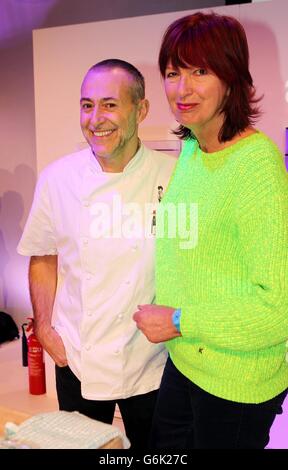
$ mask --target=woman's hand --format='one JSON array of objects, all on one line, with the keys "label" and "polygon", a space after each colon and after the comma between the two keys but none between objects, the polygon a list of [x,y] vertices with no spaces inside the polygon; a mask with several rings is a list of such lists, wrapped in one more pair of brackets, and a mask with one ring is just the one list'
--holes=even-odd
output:
[{"label": "woman's hand", "polygon": [[149,304],[147,305],[142,305],[138,306],[138,310],[134,313],[133,318],[136,323],[138,327],[150,342],[154,343],[158,343],[169,340],[176,337],[181,336],[181,334],[174,325],[172,320],[172,316],[176,308],[158,305]]}]

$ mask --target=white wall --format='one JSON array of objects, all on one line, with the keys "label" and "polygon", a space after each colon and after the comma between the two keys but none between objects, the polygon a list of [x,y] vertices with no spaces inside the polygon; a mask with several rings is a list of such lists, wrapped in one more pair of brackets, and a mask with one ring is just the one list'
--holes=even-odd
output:
[{"label": "white wall", "polygon": [[[157,57],[162,34],[169,23],[175,19],[196,10],[186,11],[132,18],[106,21],[38,30],[34,31],[34,52],[37,163],[39,171],[55,158],[75,150],[83,139],[79,125],[79,89],[84,74],[90,66],[100,60],[110,57],[120,57],[133,63],[143,72],[147,82],[147,96],[151,102],[151,109],[149,115],[141,126],[140,135],[144,140],[173,139],[169,131],[175,124],[165,99],[157,67]],[[287,39],[285,20],[288,16],[288,3],[284,0],[276,0],[263,2],[214,8],[215,11],[233,15],[241,20],[245,27],[250,45],[251,63],[251,70],[259,95],[265,94],[261,104],[263,114],[257,125],[275,140],[284,155],[285,145],[285,128],[288,122],[288,105],[285,99],[288,75],[288,56],[285,50]]]},{"label": "white wall", "polygon": [[285,0],[275,0],[240,6],[240,20],[244,25],[249,40],[251,69],[252,75],[259,94],[260,95],[265,94],[261,106],[263,114],[258,126],[275,140],[284,155],[285,151],[285,128],[288,124],[288,56],[287,52],[288,36],[287,30],[288,4]]}]

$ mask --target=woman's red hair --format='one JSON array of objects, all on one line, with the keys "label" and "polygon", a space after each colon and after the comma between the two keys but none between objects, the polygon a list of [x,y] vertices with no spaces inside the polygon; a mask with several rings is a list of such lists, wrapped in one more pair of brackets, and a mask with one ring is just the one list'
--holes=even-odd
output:
[{"label": "woman's red hair", "polygon": [[[255,99],[255,90],[249,68],[249,53],[246,35],[243,27],[235,18],[214,13],[205,14],[201,12],[183,17],[173,22],[166,31],[163,37],[159,55],[159,66],[162,77],[165,77],[165,73],[168,62],[174,67],[186,68],[192,66],[198,66],[207,68],[213,71],[229,88],[229,95],[224,102],[222,110],[225,116],[223,125],[219,133],[219,142],[230,141],[234,136],[253,124],[260,113],[255,105],[260,99]],[[183,139],[195,138],[192,132],[181,124],[175,134]]]}]

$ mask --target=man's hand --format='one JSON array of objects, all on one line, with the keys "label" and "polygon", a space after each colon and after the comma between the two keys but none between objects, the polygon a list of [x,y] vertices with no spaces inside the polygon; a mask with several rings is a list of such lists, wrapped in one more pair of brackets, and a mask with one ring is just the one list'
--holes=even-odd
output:
[{"label": "man's hand", "polygon": [[176,328],[173,323],[172,318],[175,308],[150,304],[148,305],[142,305],[138,306],[138,310],[134,313],[133,318],[136,323],[138,327],[150,342],[154,343],[158,343],[172,339],[181,335]]},{"label": "man's hand", "polygon": [[63,367],[67,365],[67,361],[65,349],[63,342],[61,338],[51,325],[53,308],[56,292],[58,277],[57,273],[58,259],[57,255],[47,255],[43,256],[32,256],[30,260],[29,271],[29,280],[30,294],[33,308],[34,318],[34,327],[35,333],[43,348],[48,353],[58,366]]},{"label": "man's hand", "polygon": [[59,367],[63,367],[68,364],[64,345],[62,340],[60,336],[53,327],[49,326],[50,327],[44,328],[35,329],[35,333],[44,350],[50,355],[53,360]]}]

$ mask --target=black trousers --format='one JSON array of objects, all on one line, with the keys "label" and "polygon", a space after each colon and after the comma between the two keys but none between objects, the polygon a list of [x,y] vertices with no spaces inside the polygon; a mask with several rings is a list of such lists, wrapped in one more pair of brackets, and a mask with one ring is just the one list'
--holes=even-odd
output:
[{"label": "black trousers", "polygon": [[158,390],[153,391],[145,394],[133,396],[126,399],[121,399],[105,401],[88,400],[82,397],[81,392],[81,386],[80,382],[68,366],[59,368],[56,364],[55,370],[56,374],[56,385],[59,407],[60,410],[69,411],[77,411],[93,419],[112,424],[115,410],[116,402],[120,410],[124,425],[126,434],[131,443],[131,449],[136,450],[144,450],[148,448],[150,434],[153,414],[157,398]]},{"label": "black trousers", "polygon": [[189,380],[175,367],[170,358],[168,358],[164,371],[157,401],[151,435],[151,448],[157,449],[264,449],[269,441],[269,432],[276,415],[282,413],[281,406],[287,394],[286,390],[270,400],[259,404],[248,404],[229,401],[212,395],[200,388]]}]

